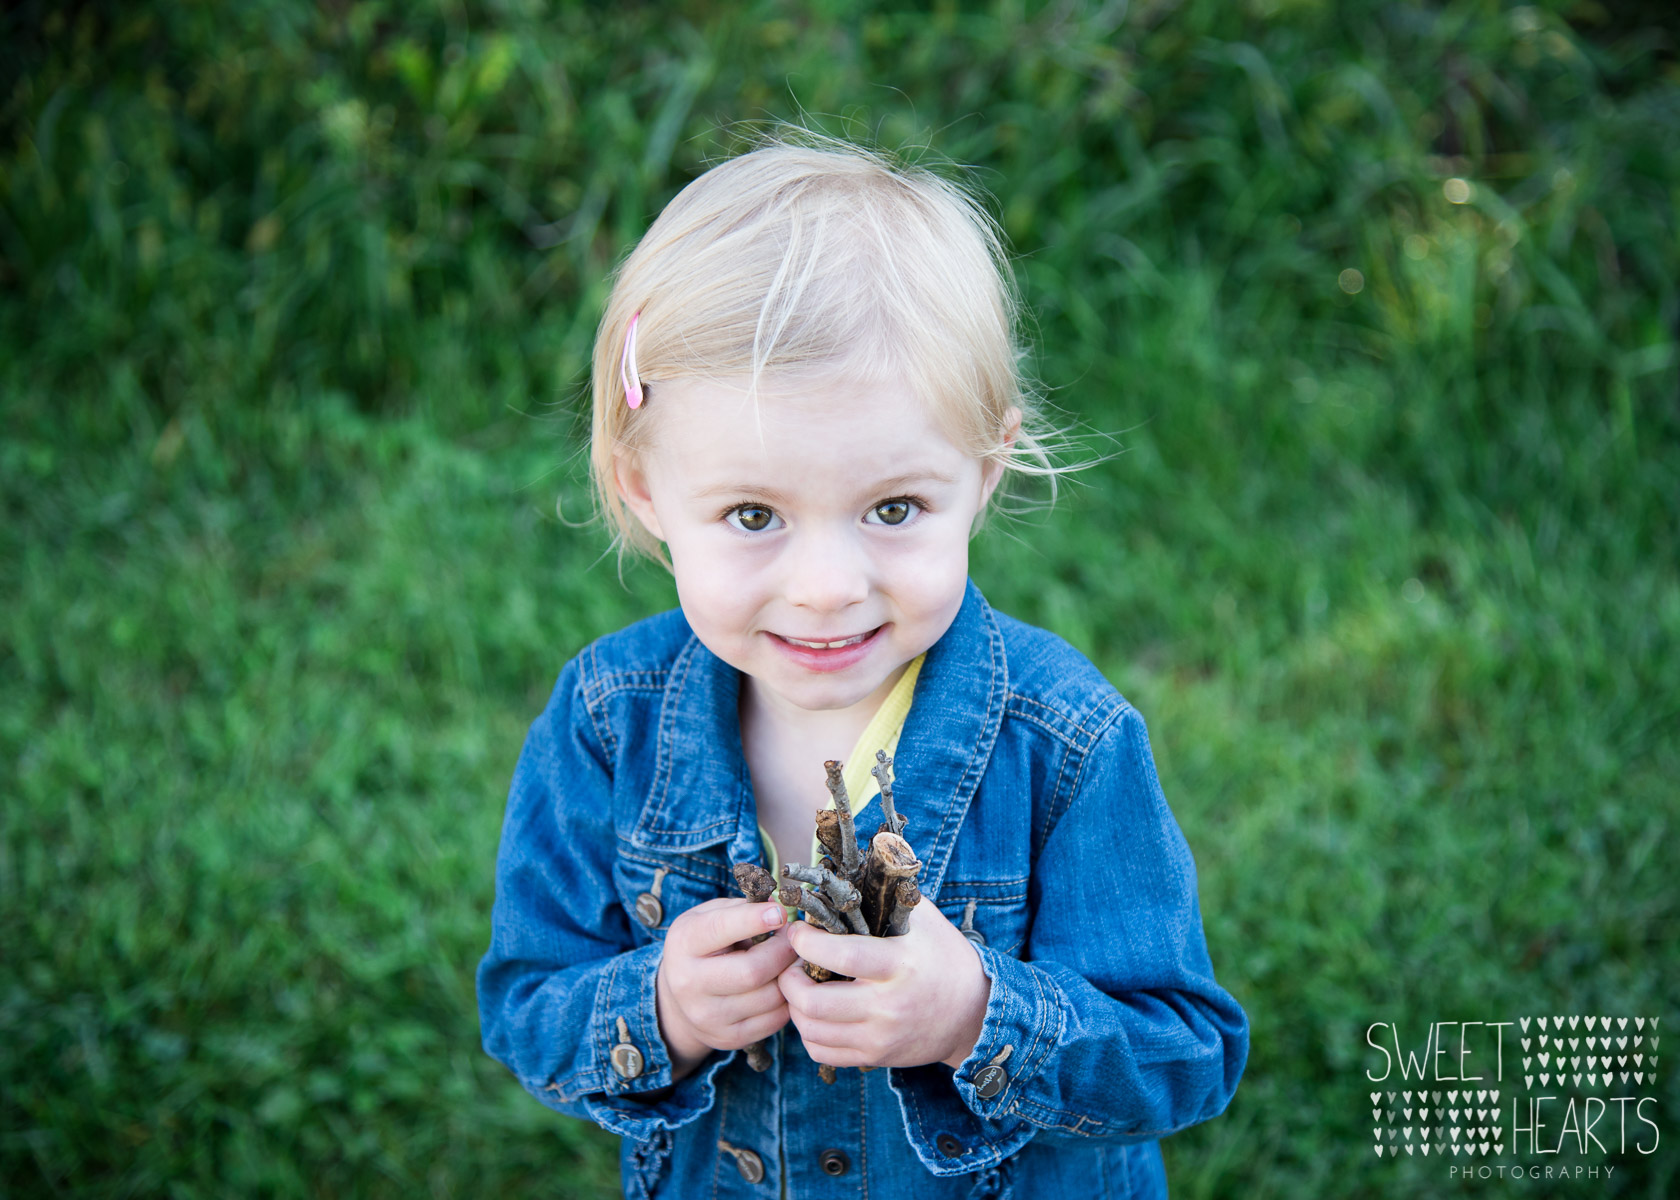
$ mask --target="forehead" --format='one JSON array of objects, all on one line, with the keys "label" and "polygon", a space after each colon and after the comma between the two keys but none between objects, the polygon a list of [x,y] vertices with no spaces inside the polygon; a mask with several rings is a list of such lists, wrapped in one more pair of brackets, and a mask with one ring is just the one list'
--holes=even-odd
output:
[{"label": "forehead", "polygon": [[816,382],[772,381],[753,389],[747,379],[684,379],[654,384],[648,409],[651,453],[700,465],[709,462],[736,468],[816,467],[828,463],[892,467],[899,474],[919,465],[948,472],[973,457],[955,441],[934,406],[917,397],[909,387],[891,379],[828,379]]}]

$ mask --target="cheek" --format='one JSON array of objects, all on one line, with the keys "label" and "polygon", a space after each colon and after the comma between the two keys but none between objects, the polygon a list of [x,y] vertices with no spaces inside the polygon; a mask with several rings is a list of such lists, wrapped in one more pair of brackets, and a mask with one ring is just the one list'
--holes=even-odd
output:
[{"label": "cheek", "polygon": [[964,540],[946,540],[919,548],[901,565],[899,591],[903,603],[930,618],[953,616],[962,603],[968,576],[968,542]]},{"label": "cheek", "polygon": [[748,571],[726,556],[691,547],[682,552],[672,546],[673,573],[680,604],[691,625],[704,641],[708,635],[734,633],[756,609]]}]

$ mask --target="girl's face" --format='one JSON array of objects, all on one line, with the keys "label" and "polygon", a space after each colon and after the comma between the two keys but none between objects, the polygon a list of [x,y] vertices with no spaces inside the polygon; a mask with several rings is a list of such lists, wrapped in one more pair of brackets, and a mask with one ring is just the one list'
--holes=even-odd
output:
[{"label": "girl's face", "polygon": [[693,380],[656,383],[645,416],[655,424],[646,454],[617,458],[617,482],[628,506],[649,531],[667,545],[684,614],[703,645],[744,673],[758,700],[788,710],[831,711],[878,704],[911,659],[933,645],[951,624],[964,598],[971,527],[999,479],[1001,466],[979,462],[951,440],[920,402],[895,385],[842,382],[797,391],[761,387],[756,407],[743,385]]}]

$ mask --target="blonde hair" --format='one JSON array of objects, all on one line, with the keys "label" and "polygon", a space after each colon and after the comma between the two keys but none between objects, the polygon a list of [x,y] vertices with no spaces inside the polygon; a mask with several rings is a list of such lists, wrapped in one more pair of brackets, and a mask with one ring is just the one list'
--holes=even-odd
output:
[{"label": "blonde hair", "polygon": [[[924,169],[900,165],[873,151],[800,132],[796,142],[787,135],[716,166],[689,184],[670,202],[618,271],[594,345],[591,465],[598,502],[618,542],[664,562],[663,550],[627,509],[615,486],[614,455],[639,453],[647,446],[650,418],[661,402],[660,380],[746,378],[754,392],[761,381],[847,373],[872,378],[891,373],[927,402],[954,441],[982,461],[1000,462],[1008,473],[1056,476],[1035,397],[1023,383],[1016,334],[1019,307],[999,229],[978,202],[960,187]],[[647,398],[643,408],[629,409],[620,373],[626,330],[638,312],[636,359]],[[1021,412],[1021,433],[1009,441],[1010,409]]]}]

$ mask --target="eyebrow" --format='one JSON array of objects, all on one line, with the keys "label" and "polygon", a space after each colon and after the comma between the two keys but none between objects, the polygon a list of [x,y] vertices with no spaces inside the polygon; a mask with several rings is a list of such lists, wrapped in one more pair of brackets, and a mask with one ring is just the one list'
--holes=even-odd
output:
[{"label": "eyebrow", "polygon": [[[949,485],[956,482],[956,477],[943,471],[931,470],[906,472],[875,482],[870,489],[873,494],[886,495],[898,490],[931,483]],[[697,499],[710,499],[743,494],[757,495],[779,503],[784,497],[777,489],[749,483],[726,482],[702,489],[695,494]]]}]

